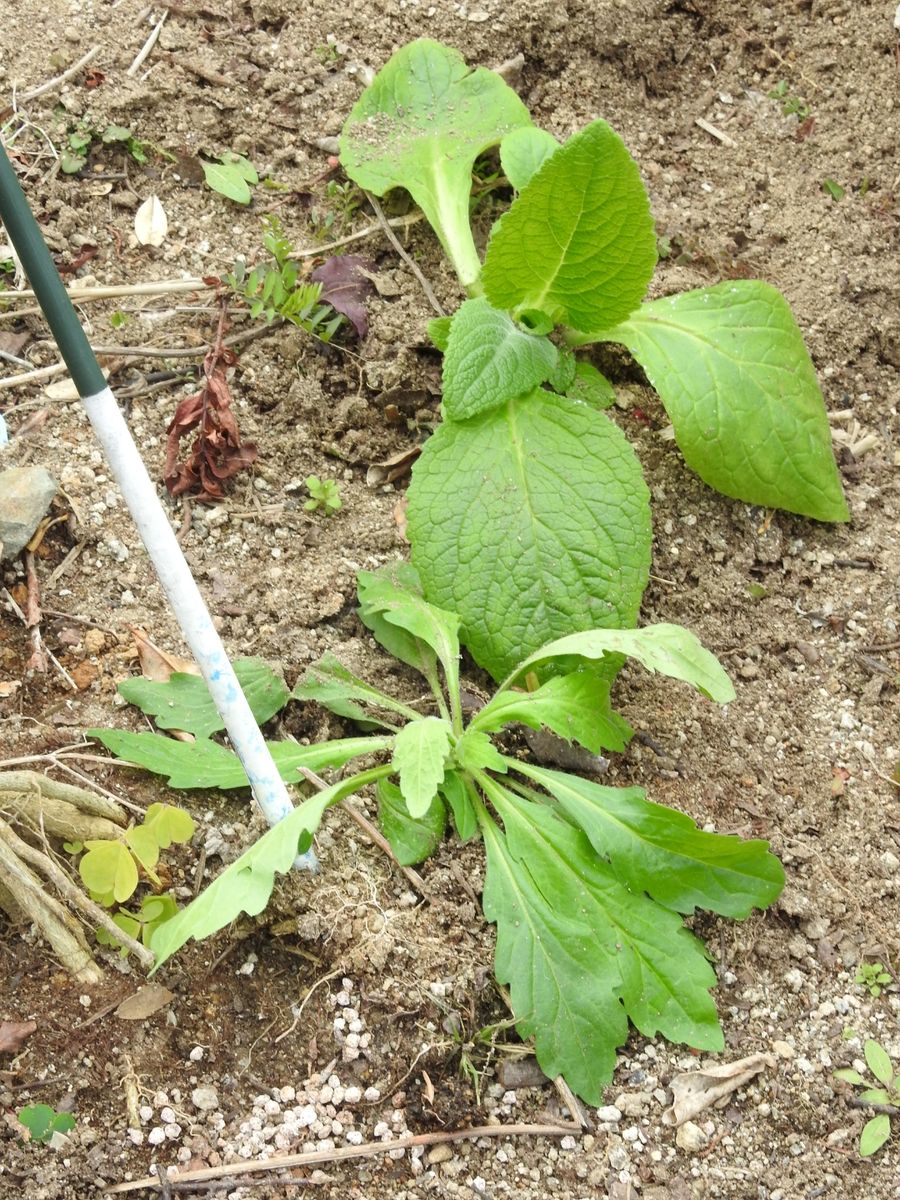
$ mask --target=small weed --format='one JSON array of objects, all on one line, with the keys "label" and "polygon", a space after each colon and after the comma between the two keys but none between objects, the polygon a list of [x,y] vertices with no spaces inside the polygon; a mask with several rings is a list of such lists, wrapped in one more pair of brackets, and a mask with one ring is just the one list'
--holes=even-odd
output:
[{"label": "small weed", "polygon": [[342,182],[332,179],[326,183],[322,203],[313,207],[310,213],[310,221],[316,231],[321,234],[338,232],[347,227],[362,203],[362,192],[351,180]]},{"label": "small weed", "polygon": [[259,181],[258,173],[252,163],[245,157],[231,151],[227,151],[215,160],[202,162],[206,182],[212,190],[237,203],[245,205],[250,204],[252,197],[251,185],[256,185]]},{"label": "small weed", "polygon": [[30,1135],[27,1140],[44,1144],[50,1143],[55,1133],[65,1133],[73,1129],[76,1123],[72,1114],[56,1111],[47,1104],[36,1104],[21,1109],[17,1115],[18,1121]]},{"label": "small weed", "polygon": [[885,987],[892,982],[892,977],[881,962],[862,962],[859,966],[854,980],[855,984],[865,988],[873,998],[877,999],[882,993]]},{"label": "small weed", "polygon": [[109,315],[109,319],[111,327],[117,330],[125,326],[131,318],[128,314],[120,310],[116,310]]},{"label": "small weed", "polygon": [[338,483],[334,480],[328,479],[323,480],[314,475],[310,475],[305,482],[311,498],[305,502],[304,507],[307,511],[317,511],[321,509],[326,516],[334,515],[342,506],[342,502]]},{"label": "small weed", "polygon": [[[868,1086],[868,1081],[854,1068],[843,1068],[834,1073],[835,1078],[866,1089],[858,1095],[857,1099],[864,1104],[895,1109],[900,1106],[900,1075],[895,1068],[887,1051],[875,1040],[866,1040],[864,1047],[865,1060],[870,1072],[882,1086],[873,1088]],[[868,1121],[861,1132],[859,1146],[860,1155],[866,1157],[876,1153],[891,1136],[890,1113],[882,1111]]]},{"label": "small weed", "polygon": [[770,99],[776,100],[780,103],[782,114],[786,116],[795,115],[801,123],[811,115],[811,110],[805,99],[789,92],[787,80],[782,80],[767,94]]},{"label": "small weed", "polygon": [[263,218],[263,245],[272,257],[269,261],[259,263],[249,271],[242,260],[237,261],[225,281],[249,306],[252,318],[264,317],[268,321],[282,317],[323,341],[330,341],[343,319],[330,305],[319,302],[323,285],[300,280],[298,263],[290,257],[293,248],[276,216],[269,214]]},{"label": "small weed", "polygon": [[128,127],[111,124],[101,129],[80,120],[75,126],[69,129],[66,134],[66,147],[60,151],[60,169],[65,174],[76,174],[86,165],[91,146],[97,144],[121,146],[136,163],[143,165],[148,161],[151,145],[137,138]]},{"label": "small weed", "polygon": [[836,201],[840,201],[845,195],[846,189],[832,178],[824,178],[821,185],[823,191]]}]

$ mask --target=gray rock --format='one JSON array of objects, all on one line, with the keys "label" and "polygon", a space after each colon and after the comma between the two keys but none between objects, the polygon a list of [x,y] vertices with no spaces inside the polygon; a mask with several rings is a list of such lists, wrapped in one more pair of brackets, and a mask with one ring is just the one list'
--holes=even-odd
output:
[{"label": "gray rock", "polygon": [[219,1108],[219,1100],[217,1092],[215,1088],[210,1086],[202,1086],[193,1090],[191,1096],[192,1101],[197,1109],[211,1111]]},{"label": "gray rock", "polygon": [[533,1058],[516,1059],[512,1058],[501,1059],[498,1070],[498,1078],[499,1082],[505,1090],[517,1090],[523,1088],[540,1087],[548,1082],[547,1076],[542,1072]]},{"label": "gray rock", "polygon": [[11,559],[19,554],[34,534],[58,489],[57,483],[44,468],[32,466],[9,468],[0,472],[0,559]]},{"label": "gray rock", "polygon": [[704,1147],[709,1140],[707,1134],[695,1122],[687,1121],[678,1128],[676,1135],[676,1146],[689,1153],[695,1153]]}]

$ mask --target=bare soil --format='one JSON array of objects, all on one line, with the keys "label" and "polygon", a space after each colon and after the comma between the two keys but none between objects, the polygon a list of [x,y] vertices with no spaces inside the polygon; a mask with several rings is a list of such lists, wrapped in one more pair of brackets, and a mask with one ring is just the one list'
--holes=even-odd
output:
[{"label": "bare soil", "polygon": [[[516,86],[539,122],[561,138],[601,115],[620,132],[640,163],[667,253],[654,280],[654,295],[739,277],[765,277],[784,291],[807,338],[829,408],[853,521],[836,528],[717,497],[687,470],[665,433],[665,413],[628,363],[609,363],[622,399],[616,417],[634,440],[654,495],[656,544],[644,617],[692,627],[733,672],[739,696],[726,712],[637,670],[623,675],[618,702],[642,734],[610,772],[719,830],[769,838],[788,869],[788,887],[774,908],[743,923],[698,920],[716,965],[728,1060],[765,1050],[778,1064],[698,1120],[704,1137],[685,1149],[661,1120],[671,1076],[699,1061],[683,1048],[632,1036],[604,1101],[622,1114],[572,1139],[492,1138],[425,1153],[328,1164],[304,1175],[316,1195],[373,1199],[436,1196],[770,1200],[900,1197],[898,1137],[870,1161],[855,1152],[865,1116],[831,1075],[875,1036],[900,1060],[898,985],[875,998],[853,981],[861,961],[900,969],[900,794],[889,778],[900,759],[900,421],[900,164],[900,54],[892,0],[478,1],[363,0],[352,6],[282,0],[188,0],[170,5],[157,45],[133,78],[126,72],[161,14],[136,0],[18,0],[5,6],[0,41],[2,104],[54,76],[96,44],[101,50],[87,71],[3,118],[31,202],[60,266],[97,247],[75,278],[105,284],[222,273],[260,248],[260,214],[277,210],[295,246],[312,248],[374,223],[365,203],[327,187],[328,147],[366,79],[400,44],[423,34],[459,47],[473,63],[494,66],[524,56]],[[179,955],[160,975],[176,999],[146,1021],[122,1022],[111,1009],[141,983],[139,971],[109,955],[104,985],[75,986],[28,930],[0,920],[0,1018],[38,1023],[20,1055],[0,1062],[0,1104],[7,1115],[34,1101],[73,1111],[78,1125],[60,1151],[21,1144],[3,1122],[0,1197],[79,1200],[158,1165],[212,1165],[284,1149],[517,1120],[560,1118],[554,1087],[514,1079],[515,1034],[501,1029],[492,1048],[473,1039],[507,1014],[491,983],[492,932],[479,915],[480,849],[448,843],[423,869],[424,897],[337,812],[318,838],[322,873],[286,880],[266,915]],[[366,339],[325,348],[293,329],[278,329],[244,347],[232,383],[240,429],[261,455],[217,510],[195,505],[183,545],[231,651],[280,662],[290,683],[326,649],[372,677],[416,687],[387,663],[354,616],[355,572],[405,553],[395,512],[404,484],[367,487],[367,467],[423,439],[437,418],[440,365],[424,334],[432,312],[415,277],[378,231],[361,244],[380,275]],[[22,683],[0,706],[2,760],[54,752],[97,724],[141,728],[137,714],[116,705],[115,684],[135,670],[131,625],[178,654],[185,650],[82,412],[34,384],[0,392],[11,433],[42,409],[47,421],[0,452],[0,463],[42,463],[60,480],[72,520],[49,533],[39,559],[46,643],[76,682],[27,672],[28,636],[8,606],[0,613],[0,681]],[[215,330],[209,294],[86,304],[82,311],[96,345],[198,346]],[[146,375],[186,360],[108,357],[116,392],[135,390],[127,415],[152,474],[161,477],[165,427],[193,380],[147,392]],[[222,835],[204,870],[208,879],[260,829],[244,798],[187,795],[202,832],[172,865],[173,886],[190,896],[210,830]],[[282,186],[241,209],[203,187],[197,155],[239,150]],[[79,119],[94,130],[115,122],[176,157],[137,165],[117,146],[95,145],[81,175],[60,174],[54,157]],[[404,238],[447,309],[461,297],[429,231],[419,223]],[[153,777],[82,762],[91,779],[141,805],[172,797]],[[153,192],[169,214],[169,238],[158,251],[135,244],[134,211]],[[309,473],[339,480],[344,506],[332,520],[302,510]],[[280,729],[309,740],[346,732],[339,720],[294,705]],[[35,316],[1,325],[31,334],[23,352],[38,367],[57,358]],[[301,1186],[262,1179],[228,1196],[293,1197]],[[288,1109],[313,1104],[316,1125],[276,1138]],[[129,1087],[144,1107],[141,1145],[127,1135]],[[346,1031],[359,1020],[360,1057],[346,1054]],[[6,563],[3,584],[19,595],[21,567]],[[214,1089],[214,1108],[197,1107],[196,1088]]]}]

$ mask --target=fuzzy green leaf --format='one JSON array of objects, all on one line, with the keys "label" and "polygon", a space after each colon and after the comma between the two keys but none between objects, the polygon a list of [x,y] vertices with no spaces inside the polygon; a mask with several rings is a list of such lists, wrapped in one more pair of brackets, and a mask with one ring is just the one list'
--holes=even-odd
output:
[{"label": "fuzzy green leaf", "polygon": [[436,349],[442,352],[446,352],[453,320],[452,315],[429,320],[427,328],[429,337]]},{"label": "fuzzy green leaf", "polygon": [[458,740],[453,751],[454,760],[463,770],[471,773],[481,770],[488,770],[505,773],[507,769],[506,761],[493,744],[487,733],[474,729],[470,726]]},{"label": "fuzzy green leaf", "polygon": [[452,813],[458,837],[463,844],[476,836],[478,829],[476,812],[465,781],[457,770],[448,769],[438,791]]},{"label": "fuzzy green leaf", "polygon": [[866,1062],[872,1073],[879,1082],[886,1084],[890,1084],[894,1076],[893,1066],[890,1057],[885,1049],[877,1042],[871,1039],[864,1042],[864,1053]]},{"label": "fuzzy green leaf", "polygon": [[407,189],[429,221],[467,288],[478,278],[480,264],[468,226],[472,168],[476,158],[514,128],[532,124],[529,112],[513,90],[496,73],[482,68],[470,69],[459,52],[427,39],[419,39],[397,51],[358,100],[345,123],[341,137],[341,161],[346,172],[356,183],[379,196],[397,186]]},{"label": "fuzzy green leaf", "polygon": [[865,1103],[886,1105],[891,1103],[892,1099],[891,1093],[886,1089],[867,1089],[857,1095],[857,1099]]},{"label": "fuzzy green leaf", "polygon": [[353,781],[344,781],[315,794],[274,826],[216,878],[195,900],[157,928],[151,938],[150,945],[156,956],[154,971],[192,937],[199,941],[223,928],[243,912],[253,917],[264,909],[270,898],[276,872],[283,874],[290,870],[299,850],[306,850],[327,806],[353,789]]},{"label": "fuzzy green leaf", "polygon": [[534,1037],[538,1063],[551,1078],[560,1073],[585,1102],[596,1105],[613,1072],[617,1048],[627,1039],[628,1017],[645,1037],[659,1032],[669,1039],[709,1050],[722,1050],[723,1039],[709,991],[716,979],[699,943],[684,927],[679,917],[642,895],[629,892],[596,855],[582,832],[553,815],[550,810],[493,787],[488,791],[503,820],[505,835],[489,820],[482,822],[488,864],[482,905],[487,919],[498,924],[495,964],[498,981],[508,984],[521,1035]]},{"label": "fuzzy green leaf", "polygon": [[568,817],[584,831],[597,853],[610,861],[617,879],[635,892],[645,891],[660,904],[685,914],[701,907],[739,920],[747,917],[753,907],[764,908],[775,900],[784,886],[784,871],[778,859],[768,851],[768,843],[701,831],[686,814],[647,801],[641,788],[606,787],[589,780],[520,762],[516,769],[545,788],[555,798]]},{"label": "fuzzy green leaf", "polygon": [[93,840],[85,842],[86,852],[79,862],[79,872],[85,885],[91,892],[106,895],[111,894],[116,902],[122,903],[131,897],[138,885],[138,871],[133,857],[124,842],[113,840]]},{"label": "fuzzy green leaf", "polygon": [[574,379],[568,387],[561,389],[571,398],[581,400],[601,410],[611,407],[615,402],[615,392],[611,383],[592,364],[581,361],[576,364]]},{"label": "fuzzy green leaf", "polygon": [[[174,673],[168,681],[162,682],[136,677],[120,683],[117,690],[127,700],[155,719],[156,724],[163,729],[177,729],[192,733],[199,738],[206,738],[225,727],[202,676],[185,673]],[[265,722],[281,709],[288,700],[288,692],[283,680],[264,660],[257,658],[240,658],[233,662],[235,673],[258,724]]]},{"label": "fuzzy green leaf", "polygon": [[863,1077],[859,1072],[852,1068],[842,1068],[834,1072],[834,1077],[842,1081],[857,1085],[862,1085],[866,1082]]},{"label": "fuzzy green leaf", "polygon": [[[117,756],[166,777],[173,788],[215,788],[226,789],[249,787],[249,781],[237,756],[223,745],[207,740],[184,743],[159,734],[99,729],[90,729],[86,734],[100,741]],[[389,736],[337,740],[310,746],[303,746],[290,742],[267,742],[282,779],[290,783],[301,782],[300,766],[315,771],[342,766],[353,758],[389,748],[393,743]]]},{"label": "fuzzy green leaf", "polygon": [[656,242],[648,199],[636,165],[618,134],[599,119],[571,138],[543,164],[497,224],[490,239],[483,272],[485,295],[496,308],[546,314],[553,324],[565,324],[587,332],[624,320],[642,301],[656,262]]},{"label": "fuzzy green leaf", "polygon": [[376,725],[391,727],[388,722],[370,709],[383,710],[398,713],[409,719],[415,719],[420,715],[412,709],[381,692],[350,672],[332,654],[326,654],[319,661],[308,668],[304,677],[294,688],[290,695],[292,699],[315,701],[336,714],[369,726]]},{"label": "fuzzy green leaf", "polygon": [[525,126],[510,132],[500,142],[500,156],[501,166],[506,177],[516,191],[521,192],[545,162],[550,157],[559,149],[559,143],[549,132],[533,126]]},{"label": "fuzzy green leaf", "polygon": [[[361,604],[360,613],[362,620],[375,631],[368,618],[382,619],[388,626],[398,629],[434,652],[444,668],[448,691],[453,695],[459,691],[459,619],[454,612],[447,611],[425,601],[418,588],[418,577],[407,564],[391,564],[377,573],[360,572],[358,576],[358,592]],[[380,637],[387,648],[392,648]]]},{"label": "fuzzy green leaf", "polygon": [[423,817],[428,810],[444,777],[446,763],[450,750],[450,726],[446,721],[435,717],[427,717],[420,720],[412,721],[401,729],[395,738],[392,765],[399,774],[400,789],[407,804],[410,816],[416,819]]},{"label": "fuzzy green leaf", "polygon": [[859,1147],[860,1156],[865,1157],[872,1155],[883,1146],[890,1136],[890,1117],[886,1114],[879,1114],[867,1122],[861,1133]]},{"label": "fuzzy green leaf", "polygon": [[787,302],[777,290],[764,282],[739,280],[663,298],[643,306],[626,321],[598,338],[623,343],[639,362],[667,408],[684,461],[709,485],[727,496],[758,505],[776,507],[824,521],[845,521],[850,517],[833,455],[827,414],[810,357]]},{"label": "fuzzy green leaf", "polygon": [[440,796],[435,795],[425,813],[418,820],[411,817],[400,789],[386,779],[378,782],[379,827],[387,839],[396,858],[401,865],[408,866],[420,863],[432,855],[442,840],[446,823],[446,810]]},{"label": "fuzzy green leaf", "polygon": [[523,657],[547,641],[578,628],[634,625],[649,569],[651,533],[648,491],[632,448],[609,418],[581,403],[538,390],[462,424],[446,422],[431,436],[414,468],[407,516],[413,557],[430,599],[460,615],[465,643],[480,665],[498,679],[511,671]]},{"label": "fuzzy green leaf", "polygon": [[597,676],[596,672],[583,670],[552,678],[532,692],[500,691],[472,719],[469,729],[494,732],[511,723],[518,722],[536,730],[544,726],[567,740],[577,742],[596,755],[606,749],[621,751],[625,748],[633,731],[626,721],[611,710],[609,700],[609,682]]},{"label": "fuzzy green leaf", "polygon": [[720,703],[728,703],[735,698],[734,688],[727,674],[713,654],[705,649],[693,633],[677,625],[661,623],[637,629],[594,629],[562,637],[538,650],[516,666],[507,681],[507,685],[537,665],[556,658],[578,656],[591,660],[602,659],[604,655],[626,655],[637,659],[645,668],[691,684],[708,697]]},{"label": "fuzzy green leaf", "polygon": [[551,378],[557,368],[559,357],[558,349],[545,337],[535,336],[519,327],[507,313],[491,306],[484,298],[466,300],[454,316],[443,366],[443,403],[445,415],[452,420],[464,420],[530,391]]}]

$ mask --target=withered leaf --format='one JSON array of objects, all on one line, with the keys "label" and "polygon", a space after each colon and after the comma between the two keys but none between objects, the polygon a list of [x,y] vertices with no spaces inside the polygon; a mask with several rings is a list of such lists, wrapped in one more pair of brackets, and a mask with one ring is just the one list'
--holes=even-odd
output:
[{"label": "withered leaf", "polygon": [[[169,493],[174,496],[192,492],[198,500],[213,503],[224,498],[223,483],[257,460],[257,450],[254,444],[242,443],[231,405],[231,397],[226,378],[226,369],[236,361],[234,353],[226,348],[213,349],[206,356],[203,367],[205,379],[201,389],[181,401],[167,430],[167,439],[164,478]],[[186,461],[178,462],[181,440],[194,429],[198,431]]]},{"label": "withered leaf", "polygon": [[146,984],[121,1002],[114,1012],[115,1017],[125,1020],[143,1020],[154,1014],[167,1005],[175,998],[175,994],[161,985],[155,984]]},{"label": "withered leaf", "polygon": [[338,312],[344,315],[354,326],[359,337],[364,338],[368,331],[368,316],[365,304],[365,297],[373,292],[374,285],[366,273],[374,270],[374,263],[360,256],[343,255],[329,258],[311,273],[310,281],[322,283],[320,299],[329,304]]},{"label": "withered leaf", "polygon": [[1,1021],[0,1026],[0,1053],[16,1054],[20,1051],[24,1042],[37,1028],[36,1022],[32,1021],[23,1022]]}]

